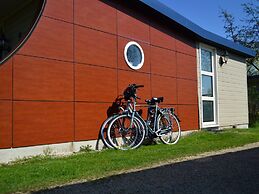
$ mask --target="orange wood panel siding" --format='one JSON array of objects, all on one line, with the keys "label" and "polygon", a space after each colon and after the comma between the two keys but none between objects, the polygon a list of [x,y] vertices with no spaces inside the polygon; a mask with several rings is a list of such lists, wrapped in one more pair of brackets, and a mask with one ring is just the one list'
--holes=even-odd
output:
[{"label": "orange wood panel siding", "polygon": [[8,148],[12,147],[12,103],[11,101],[1,100],[0,101],[0,148]]},{"label": "orange wood panel siding", "polygon": [[0,66],[0,100],[12,100],[12,71],[13,67],[12,62],[13,62],[11,57],[9,60],[5,62],[5,64]]},{"label": "orange wood panel siding", "polygon": [[[140,102],[144,103],[145,99],[154,96],[165,96],[164,106],[174,106],[181,119],[182,130],[198,129],[198,105],[196,51],[195,42],[189,37],[158,21],[154,21],[129,8],[117,5],[111,1],[91,0],[48,0],[43,15],[31,36],[14,57],[10,59],[0,67],[0,148],[16,147],[65,142],[97,139],[100,125],[106,117],[107,110],[117,96],[122,93],[129,83],[136,83],[145,85],[139,92]],[[145,62],[142,68],[136,71],[129,68],[124,59],[124,48],[128,41],[137,41],[144,50]]]},{"label": "orange wood panel siding", "polygon": [[73,119],[73,102],[40,102],[22,101],[18,101],[14,103],[13,114],[14,124],[13,128],[14,138],[13,143],[15,148],[16,147],[43,144],[57,143],[73,141],[74,132]]},{"label": "orange wood panel siding", "polygon": [[65,61],[73,61],[73,24],[42,16],[35,30],[31,36],[28,40],[21,48],[18,52],[20,54],[48,58],[60,60]]},{"label": "orange wood panel siding", "polygon": [[20,56],[18,55],[14,57],[14,72],[13,76],[14,86],[14,100],[45,100],[68,101],[73,101],[73,92],[74,88],[73,81],[73,63],[39,58],[37,57],[32,57]]}]

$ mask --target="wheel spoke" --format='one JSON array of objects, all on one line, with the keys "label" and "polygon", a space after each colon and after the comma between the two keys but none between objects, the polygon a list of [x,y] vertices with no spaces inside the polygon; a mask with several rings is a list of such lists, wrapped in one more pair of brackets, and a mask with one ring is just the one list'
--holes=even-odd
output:
[{"label": "wheel spoke", "polygon": [[118,149],[122,149],[125,150],[135,148],[139,146],[143,140],[144,138],[145,133],[140,133],[140,131],[144,129],[137,120],[135,117],[132,121],[132,119],[130,116],[126,115],[121,115],[113,121],[112,121],[108,129],[108,138],[110,139],[112,146]]},{"label": "wheel spoke", "polygon": [[[161,129],[160,138],[163,143],[168,144],[175,144],[177,143],[179,139],[181,134],[180,125],[177,119],[174,115],[170,114],[164,114],[160,116],[158,120],[158,129]],[[162,130],[166,128],[167,131],[168,129],[168,132],[167,132],[164,130]]]}]

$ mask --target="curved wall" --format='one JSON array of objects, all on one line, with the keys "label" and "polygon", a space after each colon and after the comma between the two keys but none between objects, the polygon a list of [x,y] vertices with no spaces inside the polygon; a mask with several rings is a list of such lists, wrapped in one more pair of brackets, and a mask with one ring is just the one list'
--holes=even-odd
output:
[{"label": "curved wall", "polygon": [[[128,7],[112,3],[117,1],[95,0],[48,0],[43,14],[35,30],[29,39],[15,55],[0,67],[0,81],[1,85],[0,92],[0,131],[1,135],[0,148],[6,148],[75,141],[97,139],[100,125],[106,117],[106,111],[117,96],[122,93],[124,88],[130,83],[144,84],[145,88],[138,93],[142,101],[153,96],[165,96],[164,106],[174,106],[182,121],[181,125],[184,130],[198,129],[197,71],[195,42],[180,32],[173,31],[157,21],[147,18]],[[137,71],[130,70],[123,57],[124,46],[131,40],[138,42],[144,50],[145,56],[145,62],[142,68]]]},{"label": "curved wall", "polygon": [[12,56],[26,41],[28,39],[35,28],[41,16],[45,6],[45,0],[37,0],[39,1],[28,0],[20,1],[10,0],[8,1],[4,1],[0,3],[0,43],[1,41],[0,48],[0,65],[2,64]]}]

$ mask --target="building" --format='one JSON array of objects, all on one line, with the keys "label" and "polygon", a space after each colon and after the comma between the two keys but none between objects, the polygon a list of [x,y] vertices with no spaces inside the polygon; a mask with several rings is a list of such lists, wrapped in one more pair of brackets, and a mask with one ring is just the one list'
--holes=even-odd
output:
[{"label": "building", "polygon": [[98,136],[99,128],[102,122],[106,117],[106,111],[117,96],[122,93],[125,87],[132,82],[146,85],[139,93],[142,102],[152,96],[165,96],[164,106],[173,106],[181,119],[182,130],[195,130],[203,128],[248,127],[247,79],[245,59],[255,55],[252,51],[207,31],[199,27],[156,0],[117,1],[113,0],[40,0],[36,1],[30,0],[19,1],[9,0],[0,3],[1,48],[0,85],[0,153],[2,160],[39,153],[43,150],[49,148],[56,152],[63,152],[76,150],[85,143],[95,143]]}]

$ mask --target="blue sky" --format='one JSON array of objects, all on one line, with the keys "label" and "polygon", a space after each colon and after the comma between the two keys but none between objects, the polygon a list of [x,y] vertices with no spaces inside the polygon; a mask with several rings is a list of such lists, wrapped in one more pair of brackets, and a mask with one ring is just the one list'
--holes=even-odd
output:
[{"label": "blue sky", "polygon": [[219,35],[223,37],[226,37],[224,31],[222,18],[219,17],[220,9],[222,8],[228,10],[237,19],[241,17],[244,18],[245,16],[242,10],[242,8],[241,4],[247,2],[251,2],[248,0],[158,0],[160,1],[168,6],[180,14],[193,22],[203,28],[209,31]]}]

